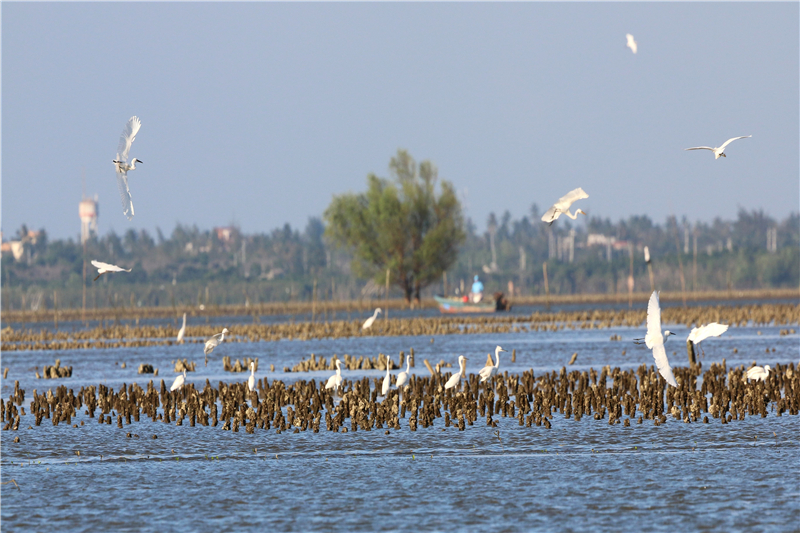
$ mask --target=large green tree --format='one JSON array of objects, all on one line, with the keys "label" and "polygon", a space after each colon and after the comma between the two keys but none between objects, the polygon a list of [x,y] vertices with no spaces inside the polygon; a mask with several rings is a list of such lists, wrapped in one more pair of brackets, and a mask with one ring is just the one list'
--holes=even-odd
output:
[{"label": "large green tree", "polygon": [[[379,283],[383,282],[386,271],[389,268],[392,282],[401,288],[407,301],[420,298],[421,289],[436,281],[457,260],[458,248],[465,238],[463,215],[454,187],[450,182],[438,179],[437,170],[432,162],[424,161],[419,164],[404,150],[398,150],[397,155],[391,159],[389,167],[393,179],[384,179],[370,173],[367,178],[367,192],[359,194],[344,194],[335,197],[325,213],[328,234],[334,242],[353,249],[353,270],[362,277],[372,277]],[[439,180],[439,194],[435,190]]]}]

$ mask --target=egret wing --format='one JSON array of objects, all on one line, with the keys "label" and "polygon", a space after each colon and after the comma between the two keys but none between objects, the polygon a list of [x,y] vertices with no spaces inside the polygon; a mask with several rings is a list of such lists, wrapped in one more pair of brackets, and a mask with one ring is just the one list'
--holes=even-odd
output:
[{"label": "egret wing", "polygon": [[677,388],[677,385],[673,373],[668,361],[666,351],[663,344],[656,344],[653,348],[653,354],[657,368],[658,368],[660,373],[669,384]]},{"label": "egret wing", "polygon": [[732,141],[740,139],[752,137],[750,136],[738,136],[740,137],[735,137],[728,140],[723,144],[720,147],[720,149],[724,149],[727,145],[731,143]]},{"label": "egret wing", "polygon": [[95,261],[97,260],[92,260],[91,263],[95,268],[107,270],[112,270],[114,266],[103,262]]},{"label": "egret wing", "polygon": [[714,148],[709,147],[705,146],[701,146],[699,147],[693,147],[685,149],[686,150],[695,150],[704,149],[712,151],[714,151]]},{"label": "egret wing", "polygon": [[117,179],[120,196],[123,209],[123,214],[130,220],[132,220],[134,213],[134,208],[132,202],[132,196],[128,186],[127,173],[125,172],[117,171]]},{"label": "egret wing", "polygon": [[560,198],[556,205],[565,208],[569,208],[571,204],[580,199],[584,199],[589,197],[587,193],[583,189],[579,187],[571,191],[564,196]]},{"label": "egret wing", "polygon": [[718,337],[727,330],[729,326],[717,323],[712,323],[692,330],[687,340],[689,340],[696,344],[709,337]]},{"label": "egret wing", "polygon": [[746,375],[748,379],[756,379],[762,374],[764,370],[762,367],[755,366],[747,370]]},{"label": "egret wing", "polygon": [[647,333],[645,337],[645,342],[647,347],[652,349],[657,344],[663,345],[663,336],[661,330],[660,307],[659,303],[658,292],[654,291],[651,296],[648,304],[647,319]]},{"label": "egret wing", "polygon": [[544,222],[551,223],[558,218],[560,214],[558,209],[556,205],[554,205],[542,216],[541,220]]},{"label": "egret wing", "polygon": [[117,160],[127,163],[132,142],[133,142],[141,126],[140,120],[137,116],[133,116],[129,120],[123,130],[119,143],[117,154]]}]

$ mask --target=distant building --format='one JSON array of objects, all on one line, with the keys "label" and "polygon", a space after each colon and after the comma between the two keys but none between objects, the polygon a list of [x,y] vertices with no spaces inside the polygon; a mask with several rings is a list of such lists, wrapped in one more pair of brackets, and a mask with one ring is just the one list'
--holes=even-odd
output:
[{"label": "distant building", "polygon": [[[16,261],[22,260],[25,254],[26,244],[35,245],[41,232],[32,230],[28,230],[27,234],[23,236],[20,240],[12,241],[5,241],[0,244],[0,253],[11,253]],[[30,250],[29,248],[28,258],[28,262],[30,262]],[[0,234],[0,239],[2,239],[2,234]]]},{"label": "distant building", "polygon": [[97,234],[97,220],[99,213],[99,205],[97,195],[94,199],[88,198],[84,198],[79,204],[79,214],[81,222],[81,244],[85,243],[91,236]]},{"label": "distant building", "polygon": [[230,243],[233,239],[238,230],[234,227],[215,227],[214,230],[216,234],[217,238],[221,243],[226,244]]}]

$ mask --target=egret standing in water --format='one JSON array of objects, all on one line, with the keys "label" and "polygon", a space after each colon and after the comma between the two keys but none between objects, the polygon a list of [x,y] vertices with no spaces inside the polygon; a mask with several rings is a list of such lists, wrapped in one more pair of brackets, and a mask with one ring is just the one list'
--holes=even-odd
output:
[{"label": "egret standing in water", "polygon": [[174,381],[170,388],[171,392],[176,390],[182,388],[184,384],[186,375],[186,370],[184,370],[183,375],[179,375]]},{"label": "egret standing in water", "polygon": [[330,377],[327,381],[325,388],[326,390],[331,389],[337,390],[341,385],[343,380],[341,374],[340,361],[338,358],[335,362],[336,368],[336,373]]},{"label": "egret standing in water", "polygon": [[410,364],[410,357],[406,357],[406,370],[398,374],[396,382],[396,388],[399,389],[407,383],[409,378]]},{"label": "egret standing in water", "polygon": [[206,356],[212,352],[224,339],[225,334],[229,333],[228,328],[223,328],[222,332],[213,336],[206,340],[204,348],[204,353]]},{"label": "egret standing in water", "polygon": [[735,140],[753,137],[750,135],[746,136],[741,136],[732,138],[728,140],[719,147],[709,147],[705,146],[693,147],[685,149],[686,150],[695,150],[704,149],[712,151],[714,153],[715,159],[719,159],[721,157],[726,157],[726,154],[724,152],[726,146]]},{"label": "egret standing in water", "polygon": [[751,379],[757,381],[765,381],[767,378],[771,369],[769,365],[765,365],[765,367],[755,366],[747,370],[746,375],[747,379]]},{"label": "egret standing in water", "polygon": [[254,374],[255,370],[255,365],[254,361],[251,361],[250,366],[251,373],[248,379],[248,390],[252,393],[255,389],[255,378]]},{"label": "egret standing in water", "polygon": [[655,361],[660,373],[668,383],[674,387],[678,387],[669,363],[664,345],[668,337],[675,334],[666,329],[662,334],[661,328],[660,309],[658,296],[658,292],[654,291],[651,296],[648,304],[647,317],[647,331],[646,336],[642,339],[637,339],[633,340],[638,344],[644,343],[648,348],[652,349]]},{"label": "egret standing in water", "polygon": [[459,371],[455,374],[446,382],[445,386],[445,390],[455,387],[459,384],[462,377],[465,373],[465,367],[467,359],[463,355],[459,355],[458,361],[459,365]]},{"label": "egret standing in water", "polygon": [[136,162],[143,163],[140,159],[134,158],[128,164],[128,159],[131,146],[141,126],[140,120],[137,116],[133,116],[129,120],[122,133],[119,143],[116,158],[112,161],[115,165],[117,177],[118,186],[122,202],[123,212],[130,221],[134,215],[134,210],[132,202],[132,197],[128,185],[127,172],[136,169]]},{"label": "egret standing in water", "polygon": [[495,361],[494,365],[488,365],[483,368],[478,372],[481,377],[481,382],[485,382],[497,374],[499,366],[499,352],[508,352],[497,345],[495,352]]},{"label": "egret standing in water", "polygon": [[580,187],[571,191],[561,198],[542,216],[541,220],[548,223],[550,226],[562,213],[574,220],[577,219],[578,214],[587,214],[579,208],[573,215],[569,210],[572,204],[579,199],[584,199],[590,197]]},{"label": "egret standing in water", "polygon": [[183,322],[182,326],[179,331],[177,337],[176,342],[181,343],[183,342],[184,334],[185,336],[186,322],[186,313],[184,313],[183,316]]},{"label": "egret standing in water", "polygon": [[98,279],[104,274],[111,272],[130,272],[132,269],[125,269],[118,266],[93,260],[92,259],[91,263],[94,267],[98,269],[98,275],[92,280],[95,281]]},{"label": "egret standing in water", "polygon": [[363,323],[362,328],[364,330],[371,328],[371,327],[377,318],[378,314],[382,312],[381,308],[376,308],[374,312],[373,316],[370,317]]},{"label": "egret standing in water", "polygon": [[382,384],[381,395],[385,397],[389,391],[391,382],[390,375],[390,371],[391,363],[388,357],[386,359],[386,376],[385,376]]}]

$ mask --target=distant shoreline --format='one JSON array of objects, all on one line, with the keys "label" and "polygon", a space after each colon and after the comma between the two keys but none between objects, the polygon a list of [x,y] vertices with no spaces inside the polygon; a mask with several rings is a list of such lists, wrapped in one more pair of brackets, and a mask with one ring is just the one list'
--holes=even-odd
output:
[{"label": "distant shoreline", "polygon": [[[202,309],[197,305],[136,307],[126,306],[81,309],[75,308],[41,309],[37,311],[8,310],[2,311],[3,323],[36,323],[50,321],[100,320],[105,319],[126,320],[181,317],[184,312],[189,317],[195,317],[314,314],[333,312],[354,312],[369,311],[378,306],[392,310],[424,309],[437,308],[437,303],[432,299],[424,299],[418,304],[408,304],[402,299],[363,299],[363,300],[271,302],[247,305],[207,305]],[[800,288],[784,289],[732,290],[685,292],[686,302],[723,302],[753,300],[796,300],[800,305]],[[515,297],[509,299],[512,306],[546,305],[627,303],[630,299],[627,291],[614,294],[558,294]],[[681,302],[683,298],[681,291],[662,291],[659,298],[663,302]],[[650,292],[633,292],[630,301],[638,303],[647,302]]]}]

